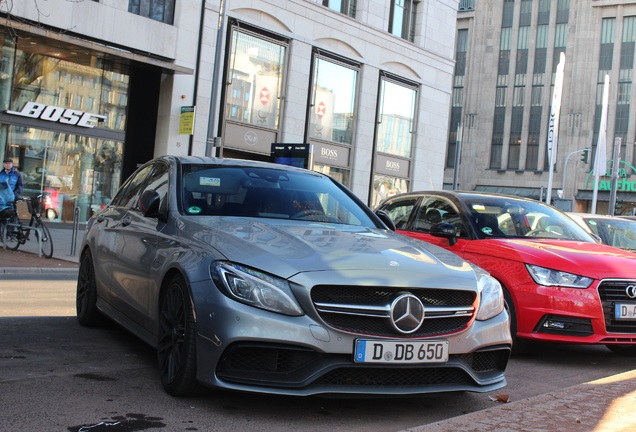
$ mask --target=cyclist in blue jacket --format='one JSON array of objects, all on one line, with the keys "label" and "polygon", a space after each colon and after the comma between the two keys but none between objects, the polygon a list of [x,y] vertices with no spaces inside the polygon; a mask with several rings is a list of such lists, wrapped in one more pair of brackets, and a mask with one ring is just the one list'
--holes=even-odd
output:
[{"label": "cyclist in blue jacket", "polygon": [[10,187],[16,197],[21,197],[23,188],[23,181],[21,173],[13,166],[13,159],[9,158],[5,158],[3,161],[3,168],[0,172],[0,182],[7,180]]}]

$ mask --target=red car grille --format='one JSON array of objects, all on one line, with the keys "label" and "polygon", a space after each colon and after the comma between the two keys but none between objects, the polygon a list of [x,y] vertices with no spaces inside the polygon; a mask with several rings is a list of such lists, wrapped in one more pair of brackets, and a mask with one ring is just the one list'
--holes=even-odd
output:
[{"label": "red car grille", "polygon": [[618,303],[636,303],[636,299],[628,297],[628,286],[636,284],[636,280],[610,280],[608,281],[602,281],[598,289],[602,304],[606,328],[607,332],[626,333],[636,333],[636,321],[624,321],[615,319],[615,305]]}]

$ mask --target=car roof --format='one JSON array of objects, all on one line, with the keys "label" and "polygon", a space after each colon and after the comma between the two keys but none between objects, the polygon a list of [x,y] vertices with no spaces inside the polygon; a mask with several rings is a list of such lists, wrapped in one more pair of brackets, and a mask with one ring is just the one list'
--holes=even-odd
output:
[{"label": "car roof", "polygon": [[625,218],[618,216],[606,215],[590,213],[578,212],[567,212],[568,215],[582,218],[583,219],[625,219]]},{"label": "car roof", "polygon": [[173,155],[166,155],[155,158],[154,160],[159,160],[174,161],[180,164],[187,165],[210,165],[233,166],[276,169],[286,171],[301,172],[323,177],[328,177],[321,173],[293,166],[278,164],[270,162],[258,161],[243,159],[196,156]]},{"label": "car roof", "polygon": [[433,194],[450,198],[455,198],[461,200],[469,199],[492,198],[507,199],[519,201],[538,202],[537,200],[516,196],[496,193],[467,191],[445,190],[423,190],[421,191],[416,191],[403,193],[394,195],[389,199],[393,199],[397,197],[418,196],[428,194]]}]

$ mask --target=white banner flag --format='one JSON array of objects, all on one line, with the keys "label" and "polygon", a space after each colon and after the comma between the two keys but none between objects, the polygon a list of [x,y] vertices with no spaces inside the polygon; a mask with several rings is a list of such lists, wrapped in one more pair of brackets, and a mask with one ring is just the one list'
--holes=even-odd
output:
[{"label": "white banner flag", "polygon": [[557,155],[559,123],[561,102],[564,75],[565,59],[565,55],[562,51],[560,54],[560,60],[557,66],[555,78],[552,102],[551,106],[548,133],[548,161],[549,167],[548,184],[545,203],[552,204],[551,198],[553,178]]},{"label": "white banner flag", "polygon": [[562,93],[565,61],[565,55],[562,51],[560,55],[560,60],[557,66],[551,108],[548,136],[548,148],[549,162],[551,167],[555,165],[557,156],[558,138],[560,113]]},{"label": "white banner flag", "polygon": [[594,172],[594,180],[591,209],[591,213],[596,213],[598,196],[598,190],[599,178],[601,175],[605,175],[607,162],[606,155],[606,149],[607,119],[608,111],[609,89],[609,75],[606,74],[604,83],[602,101],[602,107],[598,138],[593,170]]},{"label": "white banner flag", "polygon": [[606,155],[607,151],[607,146],[606,142],[607,136],[607,121],[608,111],[609,89],[609,75],[606,74],[603,89],[602,108],[598,138],[593,170],[600,176],[604,176],[606,173],[607,159]]}]

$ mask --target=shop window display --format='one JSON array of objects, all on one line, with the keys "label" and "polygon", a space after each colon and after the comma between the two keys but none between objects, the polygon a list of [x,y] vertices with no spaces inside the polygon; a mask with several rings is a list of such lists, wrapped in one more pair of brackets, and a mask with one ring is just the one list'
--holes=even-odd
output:
[{"label": "shop window display", "polygon": [[[22,112],[25,106],[51,107],[48,117],[15,116],[16,124],[0,124],[0,156],[14,158],[14,164],[22,173],[25,185],[24,196],[36,196],[44,192],[47,196],[43,203],[48,217],[56,221],[73,222],[77,208],[80,222],[86,221],[91,214],[109,202],[120,183],[129,81],[129,75],[123,66],[89,54],[74,58],[70,49],[55,56],[42,55],[34,51],[38,44],[5,35],[0,35],[2,43],[2,73],[6,73],[9,78],[0,80],[0,111],[12,113]],[[73,132],[58,132],[57,122],[62,112],[68,109],[90,114],[95,121],[75,127]],[[104,139],[103,135],[120,136],[121,140]],[[38,127],[24,126],[25,117]],[[113,131],[107,134],[99,131]]]}]

